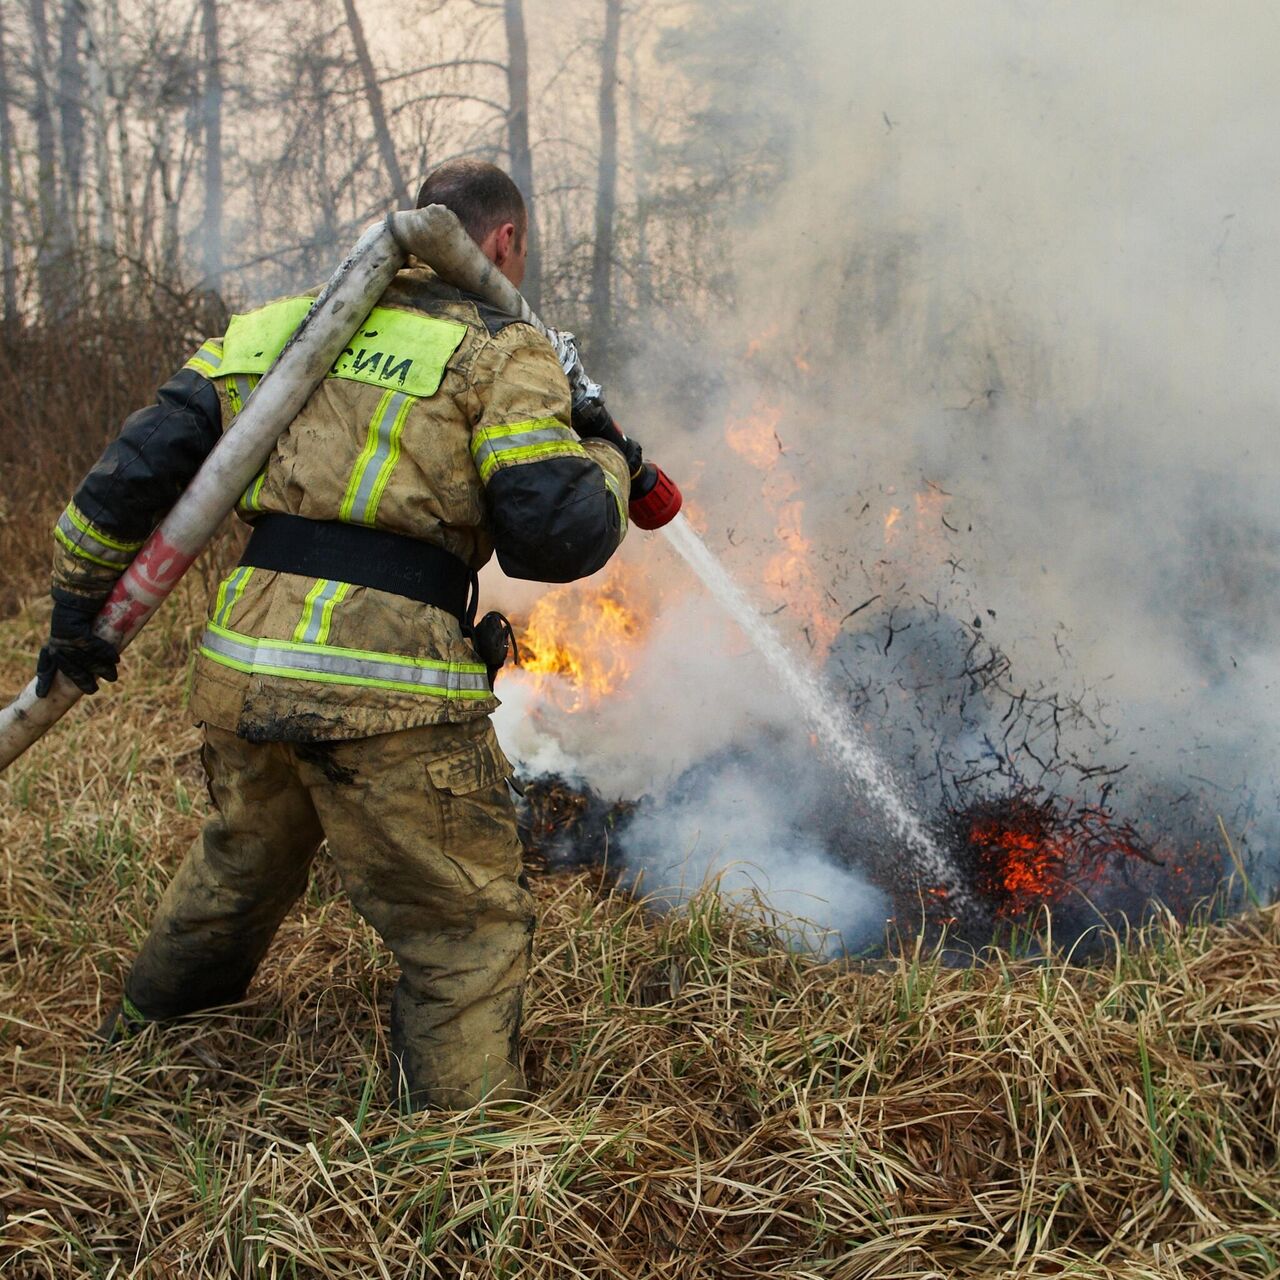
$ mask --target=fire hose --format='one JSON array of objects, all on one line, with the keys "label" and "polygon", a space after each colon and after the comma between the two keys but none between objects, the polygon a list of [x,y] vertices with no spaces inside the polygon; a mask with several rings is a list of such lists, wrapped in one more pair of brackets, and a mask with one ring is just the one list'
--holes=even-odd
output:
[{"label": "fire hose", "polygon": [[[534,314],[518,291],[481,252],[449,209],[437,205],[394,213],[368,228],[319,294],[309,312],[169,513],[146,541],[115,586],[94,623],[94,633],[121,652],[131,643],[214,535],[238,499],[266,463],[276,443],[333,366],[410,253],[431,267],[447,282],[534,326],[554,343],[570,381],[576,413],[595,414],[599,434],[619,446],[630,459],[639,453],[604,412],[600,388],[586,377],[571,334],[561,338]],[[0,714],[0,771],[4,770],[71,709],[83,694],[61,673],[44,699],[37,697],[34,678]],[[680,506],[679,490],[651,463],[641,463],[633,480],[632,520],[641,528],[656,528],[674,517]]]}]

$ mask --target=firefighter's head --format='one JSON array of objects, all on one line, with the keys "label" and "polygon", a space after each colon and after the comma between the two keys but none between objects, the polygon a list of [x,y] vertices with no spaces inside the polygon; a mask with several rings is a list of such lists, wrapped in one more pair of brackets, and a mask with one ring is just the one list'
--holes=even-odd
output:
[{"label": "firefighter's head", "polygon": [[444,162],[430,173],[419,190],[416,206],[422,208],[433,203],[443,205],[451,210],[488,259],[518,288],[523,281],[528,249],[526,208],[519,190],[509,176],[497,166],[471,158],[460,158]]}]

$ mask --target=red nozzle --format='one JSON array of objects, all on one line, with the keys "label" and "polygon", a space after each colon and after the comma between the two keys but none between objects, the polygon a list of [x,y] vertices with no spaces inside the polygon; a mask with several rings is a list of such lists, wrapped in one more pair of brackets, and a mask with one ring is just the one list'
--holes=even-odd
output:
[{"label": "red nozzle", "polygon": [[651,463],[644,463],[639,474],[632,483],[629,511],[631,522],[643,530],[655,530],[669,523],[680,511],[682,504],[682,494],[672,480],[662,471]]}]

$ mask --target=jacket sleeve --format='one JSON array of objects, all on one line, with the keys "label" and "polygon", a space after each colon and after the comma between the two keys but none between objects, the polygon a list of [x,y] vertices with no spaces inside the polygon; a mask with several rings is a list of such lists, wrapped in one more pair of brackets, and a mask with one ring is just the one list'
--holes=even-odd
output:
[{"label": "jacket sleeve", "polygon": [[626,534],[629,475],[623,455],[614,446],[598,440],[581,441],[571,429],[569,386],[549,343],[530,326],[515,323],[491,339],[476,358],[472,373],[473,409],[471,452],[485,490],[496,554],[503,571],[511,577],[549,582],[570,581],[593,574],[607,562]]},{"label": "jacket sleeve", "polygon": [[222,413],[218,391],[208,375],[217,371],[210,361],[221,355],[217,343],[206,343],[187,365],[159,389],[156,403],[132,414],[81,483],[54,529],[53,589],[84,597],[105,597],[144,542],[195,475],[221,435]]}]

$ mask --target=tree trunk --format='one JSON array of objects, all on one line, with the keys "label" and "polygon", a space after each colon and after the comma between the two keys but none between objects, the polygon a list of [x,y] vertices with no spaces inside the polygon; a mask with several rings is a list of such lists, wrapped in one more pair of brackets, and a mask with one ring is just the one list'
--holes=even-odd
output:
[{"label": "tree trunk", "polygon": [[529,137],[528,51],[523,11],[523,0],[504,0],[504,12],[508,49],[507,70],[508,92],[508,145],[511,167],[511,177],[525,198],[528,214],[528,257],[522,293],[536,311],[541,304],[540,283],[541,272],[540,251],[534,202],[533,168]]},{"label": "tree trunk", "polygon": [[108,74],[104,59],[104,39],[102,29],[87,21],[88,40],[86,52],[87,78],[92,125],[94,160],[94,239],[96,250],[97,283],[101,292],[112,292],[116,282],[117,272],[108,109]]},{"label": "tree trunk", "polygon": [[614,224],[617,194],[617,118],[616,93],[621,14],[621,0],[605,0],[605,26],[601,52],[601,73],[599,103],[600,144],[595,217],[595,237],[591,281],[590,307],[595,366],[607,365],[613,326],[612,321],[611,269],[614,250]]},{"label": "tree trunk", "polygon": [[9,105],[12,88],[9,79],[6,38],[3,23],[3,10],[0,8],[0,256],[0,274],[2,278],[2,321],[4,337],[10,337],[16,332],[18,321],[16,267],[14,241],[13,136]]},{"label": "tree trunk", "polygon": [[348,25],[364,84],[377,142],[392,188],[392,197],[397,203],[406,201],[407,187],[389,130],[380,87],[364,36],[364,30],[353,0],[343,0]]},{"label": "tree trunk", "polygon": [[37,209],[39,225],[36,229],[36,265],[43,312],[50,318],[58,318],[68,303],[67,281],[69,270],[67,213],[58,180],[57,141],[50,92],[48,28],[44,0],[29,0],[32,40],[33,85],[32,112],[36,128],[37,162]]},{"label": "tree trunk", "polygon": [[59,27],[59,47],[57,100],[61,142],[63,205],[69,219],[68,238],[78,235],[80,228],[81,200],[83,187],[85,116],[85,82],[81,54],[81,39],[85,24],[84,0],[64,0],[62,15]]},{"label": "tree trunk", "polygon": [[204,44],[204,91],[202,97],[202,119],[205,135],[205,202],[202,232],[205,288],[219,289],[223,266],[222,229],[223,215],[222,132],[222,108],[223,90],[221,74],[217,6],[216,0],[201,0]]},{"label": "tree trunk", "polygon": [[[121,38],[121,24],[118,0],[108,0],[105,8],[103,51],[107,58],[108,96],[114,100],[114,124],[120,195],[120,232],[124,256],[141,260],[144,255],[144,238],[139,228],[136,204],[136,180],[125,100],[117,59]],[[130,278],[135,285],[139,283],[137,270],[130,273]]]}]

